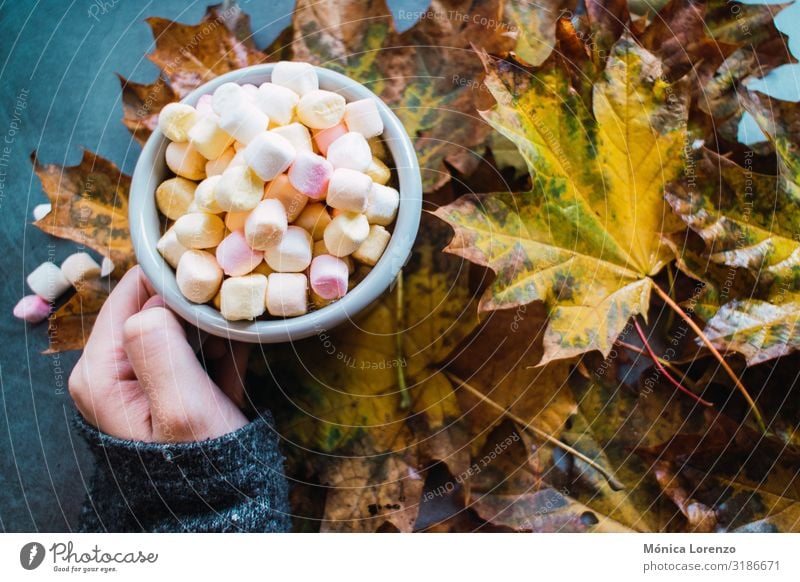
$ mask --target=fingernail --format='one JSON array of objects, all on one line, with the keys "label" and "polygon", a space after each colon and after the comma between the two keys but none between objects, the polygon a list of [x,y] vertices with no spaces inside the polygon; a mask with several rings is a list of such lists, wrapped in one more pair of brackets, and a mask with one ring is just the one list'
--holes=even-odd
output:
[{"label": "fingernail", "polygon": [[141,309],[143,310],[156,307],[164,307],[165,303],[162,297],[157,295],[154,295],[147,300],[143,305]]}]

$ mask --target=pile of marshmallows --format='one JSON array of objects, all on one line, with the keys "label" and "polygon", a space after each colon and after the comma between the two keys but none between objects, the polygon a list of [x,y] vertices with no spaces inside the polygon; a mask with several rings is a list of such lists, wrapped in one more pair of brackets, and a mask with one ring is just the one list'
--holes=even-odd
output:
[{"label": "pile of marshmallows", "polygon": [[259,86],[224,83],[211,95],[201,96],[196,108],[182,103],[168,104],[159,114],[159,128],[170,141],[166,151],[166,164],[176,176],[161,183],[155,193],[158,210],[173,223],[156,244],[160,254],[176,271],[177,284],[184,297],[195,303],[212,302],[227,320],[252,320],[267,312],[274,317],[291,317],[306,314],[310,303],[319,308],[346,295],[355,261],[368,267],[376,265],[391,237],[386,228],[393,223],[399,206],[399,191],[386,185],[392,173],[379,157],[383,144],[375,139],[383,133],[383,124],[375,99],[347,102],[340,94],[320,89],[316,72],[309,63],[282,62],[275,64],[270,81]]}]

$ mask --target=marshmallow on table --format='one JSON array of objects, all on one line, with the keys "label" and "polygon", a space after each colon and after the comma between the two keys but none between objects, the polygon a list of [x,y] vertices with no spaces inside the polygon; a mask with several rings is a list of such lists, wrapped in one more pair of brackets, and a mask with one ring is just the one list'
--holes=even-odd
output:
[{"label": "marshmallow on table", "polygon": [[[206,176],[209,177],[219,175],[221,175],[228,166],[235,156],[236,153],[233,147],[229,147],[220,157],[214,160],[208,160],[205,166]],[[244,163],[243,158],[242,159],[242,163]]]},{"label": "marshmallow on table", "polygon": [[326,200],[328,205],[335,209],[353,212],[363,212],[366,208],[372,185],[372,179],[367,175],[359,171],[346,168],[339,168],[334,171],[329,183]]},{"label": "marshmallow on table", "polygon": [[115,269],[115,265],[111,259],[107,257],[103,257],[101,264],[101,274],[100,272],[101,277],[105,277],[113,273]]},{"label": "marshmallow on table", "polygon": [[177,175],[192,180],[199,180],[205,178],[205,168],[206,160],[200,152],[194,146],[189,143],[185,143],[171,142],[166,149],[165,158],[168,168]]},{"label": "marshmallow on table", "polygon": [[184,142],[188,140],[188,133],[192,126],[196,123],[198,116],[197,110],[192,106],[182,103],[169,103],[161,109],[158,115],[158,127],[167,138],[174,142]]},{"label": "marshmallow on table", "polygon": [[236,165],[225,170],[216,185],[214,191],[217,205],[227,212],[242,212],[249,211],[256,207],[263,195],[264,183],[262,179],[246,165]]},{"label": "marshmallow on table", "polygon": [[367,138],[375,137],[382,134],[384,128],[382,119],[375,100],[370,98],[366,98],[348,103],[345,108],[344,120],[348,128],[352,132],[357,132]]},{"label": "marshmallow on table", "polygon": [[13,309],[13,315],[17,318],[32,323],[37,323],[47,318],[50,314],[51,306],[49,303],[37,295],[27,295],[20,300]]},{"label": "marshmallow on table", "polygon": [[315,201],[324,198],[328,188],[328,184],[333,172],[333,167],[325,158],[309,151],[301,151],[297,155],[288,173],[288,178],[293,187]]},{"label": "marshmallow on table", "polygon": [[321,240],[326,229],[331,222],[331,218],[324,204],[320,203],[312,203],[307,205],[301,213],[295,220],[293,224],[304,229],[311,234],[313,240]]},{"label": "marshmallow on table", "polygon": [[306,127],[300,123],[291,123],[287,125],[274,128],[270,131],[283,137],[290,142],[298,153],[302,151],[314,152],[310,133]]},{"label": "marshmallow on table", "polygon": [[215,190],[217,184],[221,178],[221,174],[207,178],[198,184],[195,190],[194,200],[194,204],[199,211],[215,214],[223,212],[223,209],[217,204]]},{"label": "marshmallow on table", "polygon": [[309,92],[317,90],[319,86],[318,78],[314,67],[308,63],[285,61],[281,61],[276,64],[273,69],[271,75],[271,79],[272,83],[290,89],[298,95],[301,96]]},{"label": "marshmallow on table", "polygon": [[263,180],[268,182],[287,170],[294,160],[296,153],[295,149],[286,138],[273,132],[264,132],[251,141],[244,150],[244,155],[247,165]]},{"label": "marshmallow on table", "polygon": [[323,254],[313,259],[310,268],[310,274],[309,278],[311,289],[320,297],[326,300],[331,300],[343,297],[347,293],[349,273],[347,264],[341,259],[328,254]]},{"label": "marshmallow on table", "polygon": [[243,144],[248,144],[256,137],[268,129],[269,121],[268,116],[252,104],[245,102],[236,108],[225,111],[220,117],[219,123],[221,128],[231,136]]},{"label": "marshmallow on table", "polygon": [[101,266],[87,253],[83,252],[79,252],[71,255],[64,260],[61,265],[61,270],[67,280],[74,286],[86,279],[98,278],[101,274]]},{"label": "marshmallow on table", "polygon": [[293,222],[300,214],[305,207],[308,201],[308,197],[303,193],[292,186],[286,174],[281,174],[264,186],[265,190],[264,199],[276,199],[282,203],[286,212],[288,222]]},{"label": "marshmallow on table", "polygon": [[231,146],[234,140],[229,134],[220,127],[220,119],[218,115],[214,114],[209,114],[201,116],[189,131],[189,141],[199,153],[208,160],[212,160],[222,156],[226,149]]},{"label": "marshmallow on table", "polygon": [[35,206],[32,211],[33,217],[36,221],[40,220],[50,213],[52,209],[52,205],[49,203],[44,203]]},{"label": "marshmallow on table", "polygon": [[393,222],[396,216],[399,206],[399,192],[395,189],[381,184],[373,183],[370,190],[366,209],[365,213],[369,223],[387,226]]},{"label": "marshmallow on table", "polygon": [[384,185],[391,179],[391,172],[384,162],[377,157],[373,157],[369,166],[364,172],[371,177],[374,182],[379,184]]},{"label": "marshmallow on table", "polygon": [[209,113],[213,113],[213,98],[211,94],[205,94],[200,96],[195,107],[198,114],[202,116]]},{"label": "marshmallow on table", "polygon": [[325,129],[314,131],[314,141],[318,149],[323,155],[327,155],[327,151],[330,144],[348,132],[347,126],[342,121],[332,127]]},{"label": "marshmallow on table", "polygon": [[248,99],[241,85],[231,82],[222,84],[214,91],[211,102],[213,112],[221,117],[225,112],[237,109]]},{"label": "marshmallow on table", "polygon": [[205,303],[213,299],[219,290],[223,277],[223,272],[213,255],[208,252],[199,250],[189,250],[181,257],[176,270],[176,280],[180,291],[188,300],[197,303]]},{"label": "marshmallow on table", "polygon": [[261,274],[255,274],[246,276],[234,276],[223,281],[219,295],[219,309],[224,317],[229,321],[244,320],[252,320],[262,315],[265,310],[268,281],[267,277]]},{"label": "marshmallow on table", "polygon": [[43,263],[29,274],[26,280],[29,287],[34,293],[46,301],[53,302],[71,287],[70,281],[64,275],[59,267],[53,263],[48,261]]},{"label": "marshmallow on table", "polygon": [[381,225],[372,225],[369,230],[369,234],[365,241],[352,253],[353,258],[366,265],[373,266],[378,262],[390,240],[391,236],[389,232]]},{"label": "marshmallow on table", "polygon": [[291,89],[274,83],[263,83],[259,88],[253,100],[254,105],[260,109],[268,116],[272,123],[282,126],[290,123],[293,117],[296,105],[299,101],[299,97],[297,93]]},{"label": "marshmallow on table", "polygon": [[361,134],[351,131],[340,137],[329,145],[326,156],[329,162],[336,168],[347,168],[363,172],[370,166],[373,157],[368,142]]},{"label": "marshmallow on table", "polygon": [[244,231],[244,237],[248,245],[257,250],[264,250],[274,247],[279,244],[287,231],[288,225],[287,213],[283,205],[279,200],[271,199],[264,199],[250,213],[245,222]]},{"label": "marshmallow on table", "polygon": [[342,257],[353,253],[368,237],[370,230],[370,226],[364,214],[344,212],[333,219],[324,231],[324,239],[326,246],[331,254],[338,257]]},{"label": "marshmallow on table", "polygon": [[225,215],[224,221],[226,229],[230,231],[243,230],[246,220],[250,213],[250,211],[246,211],[242,212],[227,212]]},{"label": "marshmallow on table", "polygon": [[157,207],[162,214],[171,220],[175,220],[187,212],[194,199],[197,184],[182,177],[174,177],[163,182],[157,187],[155,195]]},{"label": "marshmallow on table", "polygon": [[307,231],[297,226],[289,226],[278,244],[269,248],[264,251],[264,258],[269,267],[278,272],[294,273],[303,271],[310,265],[312,258],[312,239]]},{"label": "marshmallow on table", "polygon": [[306,314],[308,306],[308,283],[305,273],[271,273],[268,278],[266,298],[266,308],[270,315],[284,317],[290,317]]},{"label": "marshmallow on table", "polygon": [[164,259],[172,268],[176,268],[183,254],[189,250],[187,247],[180,243],[177,237],[173,226],[164,233],[156,245],[157,249]]},{"label": "marshmallow on table", "polygon": [[186,214],[177,219],[173,227],[178,241],[183,245],[191,249],[206,249],[217,246],[223,239],[225,228],[224,224],[220,217],[216,215],[201,212]]},{"label": "marshmallow on table", "polygon": [[296,106],[296,113],[299,120],[305,125],[313,129],[326,129],[334,126],[343,120],[346,102],[342,95],[330,91],[316,90],[304,94]]},{"label": "marshmallow on table", "polygon": [[217,247],[215,254],[218,263],[226,275],[237,277],[248,274],[254,270],[263,259],[263,252],[251,248],[241,231],[234,231],[224,238]]}]

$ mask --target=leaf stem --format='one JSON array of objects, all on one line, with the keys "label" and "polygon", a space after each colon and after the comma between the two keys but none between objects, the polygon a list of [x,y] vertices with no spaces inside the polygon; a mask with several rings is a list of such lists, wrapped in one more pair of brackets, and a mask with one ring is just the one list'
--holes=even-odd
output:
[{"label": "leaf stem", "polygon": [[403,334],[405,329],[405,308],[403,286],[403,270],[401,269],[398,273],[396,280],[396,288],[395,297],[396,301],[395,320],[395,349],[397,382],[401,397],[400,408],[405,410],[411,407],[411,400],[407,385],[404,368],[403,364],[405,360],[404,355]]},{"label": "leaf stem", "polygon": [[692,319],[659,285],[653,283],[653,287],[657,293],[672,310],[684,320],[687,324],[696,334],[715,357],[721,366],[733,381],[736,387],[745,399],[752,412],[757,423],[762,431],[766,434],[767,430],[763,418],[755,402],[741,381],[717,349],[696,323]]},{"label": "leaf stem", "polygon": [[705,400],[692,392],[685,387],[668,372],[654,352],[635,316],[633,322],[636,330],[645,348],[647,354],[653,362],[657,369],[674,387],[683,392],[699,403],[705,406],[713,406],[711,402]]},{"label": "leaf stem", "polygon": [[617,480],[610,472],[582,453],[553,436],[531,424],[532,420],[527,422],[485,395],[477,389],[461,379],[451,372],[443,369],[446,376],[476,397],[490,406],[501,412],[524,429],[531,431],[534,435],[581,460],[599,472],[609,483],[613,489],[618,490],[624,489],[624,485]]},{"label": "leaf stem", "polygon": [[[690,389],[699,390],[698,385],[673,363],[661,357],[657,357],[658,361],[665,367],[669,369],[674,374],[681,375],[681,383]],[[645,349],[630,343],[618,339],[616,343],[620,346],[626,349],[649,357],[649,355]]]}]

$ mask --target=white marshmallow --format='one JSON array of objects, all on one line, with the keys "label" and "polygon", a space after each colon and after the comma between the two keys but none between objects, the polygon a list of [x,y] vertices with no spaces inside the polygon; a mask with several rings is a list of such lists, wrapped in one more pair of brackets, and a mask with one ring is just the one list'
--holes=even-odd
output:
[{"label": "white marshmallow", "polygon": [[328,205],[335,209],[353,212],[365,212],[372,184],[371,177],[361,172],[346,168],[339,168],[334,171],[329,183],[326,200]]},{"label": "white marshmallow", "polygon": [[223,155],[226,149],[232,145],[234,140],[230,135],[221,128],[219,124],[220,120],[219,116],[215,114],[209,114],[199,118],[189,132],[189,141],[206,159],[211,160],[218,158]]},{"label": "white marshmallow", "polygon": [[222,242],[216,248],[215,255],[217,262],[223,270],[226,275],[233,276],[243,276],[253,271],[257,265],[263,261],[263,253],[252,249],[248,244],[242,232],[240,231],[234,231],[224,238]]},{"label": "white marshmallow", "polygon": [[161,213],[169,219],[174,220],[187,213],[190,206],[194,199],[197,184],[182,177],[174,177],[163,182],[157,187],[155,195],[157,207]]},{"label": "white marshmallow", "polygon": [[202,116],[213,112],[212,101],[213,103],[213,98],[211,94],[202,94],[199,98],[195,107],[198,114]]},{"label": "white marshmallow", "polygon": [[177,175],[192,180],[199,180],[205,178],[205,165],[206,161],[199,151],[189,143],[184,142],[180,143],[176,142],[171,142],[166,149],[165,158],[168,168]]},{"label": "white marshmallow", "polygon": [[302,315],[307,312],[308,304],[308,283],[305,273],[271,273],[268,278],[266,298],[266,308],[270,315],[281,317],[289,317]]},{"label": "white marshmallow", "polygon": [[319,85],[317,74],[313,66],[309,63],[285,61],[281,61],[276,64],[272,70],[271,79],[272,83],[288,88],[301,96],[307,93],[318,89]]},{"label": "white marshmallow", "polygon": [[345,109],[344,119],[348,129],[352,132],[357,132],[361,134],[366,138],[371,138],[382,134],[384,127],[382,119],[375,100],[370,98],[366,98],[348,103]]},{"label": "white marshmallow", "polygon": [[212,109],[218,116],[222,116],[225,112],[237,109],[246,101],[247,97],[241,86],[236,83],[230,82],[219,86],[213,93],[212,102]]},{"label": "white marshmallow", "polygon": [[217,204],[226,212],[242,212],[252,210],[259,202],[263,195],[264,182],[248,167],[244,165],[239,165],[227,168],[217,183],[214,190]]},{"label": "white marshmallow", "polygon": [[329,251],[333,256],[342,257],[353,253],[368,237],[370,230],[370,226],[366,218],[363,214],[344,212],[333,219],[325,230],[324,235],[325,244]]},{"label": "white marshmallow", "polygon": [[330,223],[331,218],[324,204],[320,203],[312,203],[307,205],[301,213],[296,219],[293,224],[304,229],[311,234],[313,240],[320,240],[324,237],[324,232]]},{"label": "white marshmallow", "polygon": [[265,311],[267,287],[268,283],[267,277],[261,274],[253,274],[255,275],[231,277],[223,281],[220,292],[220,304],[219,308],[223,316],[229,321],[244,320],[252,320],[262,315]]},{"label": "white marshmallow", "polygon": [[257,93],[254,98],[254,105],[260,109],[268,116],[272,123],[282,126],[290,123],[294,115],[295,108],[299,100],[298,94],[289,88],[273,83],[263,83],[259,88]]},{"label": "white marshmallow", "polygon": [[351,131],[340,137],[330,144],[327,151],[327,160],[336,168],[347,168],[363,172],[368,169],[372,161],[372,154],[367,140],[360,134]]},{"label": "white marshmallow", "polygon": [[61,265],[61,271],[67,279],[73,286],[77,286],[82,280],[96,278],[101,275],[101,266],[87,253],[83,252],[79,252],[71,255],[64,260]]},{"label": "white marshmallow", "polygon": [[225,214],[224,222],[227,230],[232,231],[243,230],[246,220],[250,213],[250,211],[246,211],[242,212],[229,212]]},{"label": "white marshmallow", "polygon": [[[214,160],[208,160],[205,166],[206,176],[209,177],[221,175],[231,162],[235,156],[235,150],[230,146],[220,157]],[[242,159],[242,163],[244,163],[243,158]]]},{"label": "white marshmallow", "polygon": [[248,144],[256,137],[268,129],[269,119],[260,109],[249,103],[243,103],[240,107],[226,111],[220,117],[220,127],[239,142],[243,144]]},{"label": "white marshmallow", "polygon": [[158,127],[167,138],[174,142],[184,142],[188,140],[188,132],[196,122],[198,118],[198,114],[195,108],[189,105],[182,103],[176,102],[168,104],[162,108],[158,115]]},{"label": "white marshmallow", "polygon": [[296,153],[295,149],[287,139],[272,132],[264,132],[253,140],[244,151],[245,160],[250,168],[263,180],[268,182],[287,170],[294,160]]},{"label": "white marshmallow", "polygon": [[173,227],[178,241],[183,245],[191,249],[205,249],[217,246],[222,240],[224,236],[225,228],[223,221],[216,215],[201,212],[186,214],[177,219]]},{"label": "white marshmallow", "polygon": [[252,103],[254,98],[257,93],[258,89],[254,84],[250,83],[246,83],[241,86],[244,94],[248,102]]},{"label": "white marshmallow", "polygon": [[288,222],[292,222],[298,217],[305,207],[308,202],[308,197],[303,193],[294,188],[290,182],[286,174],[281,174],[265,186],[265,199],[276,199],[282,203],[286,212]]},{"label": "white marshmallow", "polygon": [[310,131],[301,123],[290,123],[290,124],[272,129],[271,132],[279,135],[287,139],[293,146],[297,153],[304,151],[313,152],[313,148]]},{"label": "white marshmallow", "polygon": [[36,221],[40,220],[50,213],[52,209],[52,205],[49,203],[43,203],[35,206],[32,211],[33,217]]},{"label": "white marshmallow", "polygon": [[394,188],[375,183],[373,183],[369,193],[369,196],[365,213],[370,224],[375,224],[387,226],[393,222],[396,216],[399,206],[399,192]]},{"label": "white marshmallow", "polygon": [[278,244],[265,250],[264,259],[271,268],[279,272],[302,272],[310,265],[312,258],[312,239],[307,231],[297,226],[289,226]]},{"label": "white marshmallow", "polygon": [[181,293],[190,301],[197,303],[205,303],[212,300],[219,290],[223,277],[223,272],[213,255],[206,251],[190,250],[182,255],[176,270],[176,280]]},{"label": "white marshmallow", "polygon": [[373,266],[378,262],[390,240],[391,236],[389,232],[381,225],[371,225],[368,237],[352,254],[353,258],[366,265]]},{"label": "white marshmallow", "polygon": [[341,259],[328,254],[323,254],[313,259],[310,268],[309,280],[311,288],[319,297],[328,300],[338,299],[344,296],[348,289],[348,283],[349,273],[347,264]]},{"label": "white marshmallow", "polygon": [[292,186],[313,200],[320,200],[325,198],[329,182],[333,172],[333,167],[326,159],[310,151],[301,151],[297,155],[288,173],[288,177]]},{"label": "white marshmallow", "polygon": [[101,264],[101,274],[100,272],[101,277],[105,277],[113,273],[115,269],[115,265],[111,259],[107,257],[103,257]]},{"label": "white marshmallow", "polygon": [[339,123],[343,118],[346,104],[344,97],[337,93],[323,90],[315,90],[307,93],[302,96],[296,108],[297,117],[305,126],[315,129],[324,129],[332,127]]},{"label": "white marshmallow", "polygon": [[195,190],[194,203],[196,207],[199,211],[218,214],[224,210],[217,204],[215,190],[217,184],[221,178],[220,174],[207,178],[198,184]]},{"label": "white marshmallow", "polygon": [[245,222],[244,233],[246,241],[253,249],[264,250],[274,247],[280,243],[288,227],[287,215],[283,205],[280,201],[273,199],[266,199],[261,201],[249,215]]},{"label": "white marshmallow", "polygon": [[236,152],[234,156],[230,161],[228,165],[225,169],[232,167],[239,166],[247,166],[246,161],[244,157],[244,149]]},{"label": "white marshmallow", "polygon": [[29,287],[34,293],[46,301],[52,303],[72,286],[60,269],[53,263],[48,261],[43,263],[31,272],[28,276],[26,280]]},{"label": "white marshmallow", "polygon": [[157,249],[164,259],[172,268],[176,268],[183,254],[189,250],[189,249],[179,242],[173,226],[164,233],[157,244]]},{"label": "white marshmallow", "polygon": [[372,160],[369,166],[364,172],[371,177],[374,182],[383,185],[389,182],[391,175],[391,170],[378,158],[373,156]]}]

